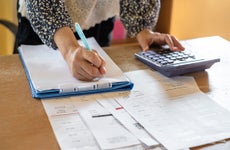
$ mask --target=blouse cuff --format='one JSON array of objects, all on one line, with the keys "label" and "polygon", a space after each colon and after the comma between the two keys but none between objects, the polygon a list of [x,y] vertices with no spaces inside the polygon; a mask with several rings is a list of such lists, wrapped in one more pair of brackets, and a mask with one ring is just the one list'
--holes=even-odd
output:
[{"label": "blouse cuff", "polygon": [[148,26],[138,25],[140,26],[136,26],[130,27],[128,28],[127,31],[128,36],[132,38],[136,37],[136,35],[140,32],[145,29],[148,29],[152,31],[154,27],[152,26]]}]

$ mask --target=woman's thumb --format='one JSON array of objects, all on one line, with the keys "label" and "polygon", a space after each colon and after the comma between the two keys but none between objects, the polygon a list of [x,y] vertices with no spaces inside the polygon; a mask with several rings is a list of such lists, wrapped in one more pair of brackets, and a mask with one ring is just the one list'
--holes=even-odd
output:
[{"label": "woman's thumb", "polygon": [[149,46],[147,42],[141,41],[139,42],[141,43],[139,43],[143,51],[149,50]]}]

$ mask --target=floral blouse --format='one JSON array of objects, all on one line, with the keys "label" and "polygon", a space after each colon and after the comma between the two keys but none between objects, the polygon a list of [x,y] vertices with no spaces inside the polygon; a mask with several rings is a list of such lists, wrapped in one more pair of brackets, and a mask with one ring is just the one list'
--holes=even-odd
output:
[{"label": "floral blouse", "polygon": [[[56,31],[60,28],[65,26],[69,26],[74,32],[73,23],[73,19],[71,18],[64,1],[67,0],[25,0],[25,5],[29,20],[34,30],[45,44],[51,47],[56,49],[57,47],[54,41],[54,35]],[[137,33],[146,28],[152,30],[155,26],[157,22],[158,17],[160,8],[160,0],[119,0],[120,12],[120,18],[130,37],[135,37]],[[82,17],[87,17],[86,15]]]}]

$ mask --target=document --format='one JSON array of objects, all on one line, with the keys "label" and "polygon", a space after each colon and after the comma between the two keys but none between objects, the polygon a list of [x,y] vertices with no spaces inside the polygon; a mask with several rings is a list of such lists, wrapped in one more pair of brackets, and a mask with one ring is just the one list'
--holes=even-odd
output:
[{"label": "document", "polygon": [[148,133],[143,127],[140,123],[133,119],[122,106],[115,101],[116,97],[113,96],[116,94],[112,93],[108,93],[104,95],[103,94],[97,95],[96,100],[104,107],[124,126],[137,138],[143,143],[146,148],[156,147],[156,146],[160,144],[151,136]]},{"label": "document", "polygon": [[[98,104],[94,99],[94,95],[87,95],[89,96],[84,96],[64,98],[55,98],[47,100],[41,100],[47,114],[55,135],[58,142],[62,150],[78,149],[85,150],[109,149],[126,150],[144,150],[144,148],[136,138],[130,133],[105,109]],[[89,101],[91,105],[90,109],[85,108],[81,110]],[[160,150],[159,148],[155,150]],[[81,112],[81,115],[78,114]]]},{"label": "document", "polygon": [[[161,146],[169,150],[180,150],[211,143],[225,139],[230,138],[230,112],[226,110],[200,91],[195,81],[192,77],[181,76],[170,78],[165,77],[158,73],[150,70],[141,70],[124,73],[135,85],[132,91],[128,91],[112,92],[78,96],[60,98],[56,99],[42,100],[45,109],[48,116],[57,139],[61,147],[69,148],[108,149],[117,149],[121,150],[136,149],[138,150],[147,149],[141,145],[153,145],[158,142],[160,144],[152,148],[161,149]],[[142,130],[138,131],[132,126],[134,124]],[[86,142],[90,146],[86,148]],[[87,142],[83,139],[89,139]],[[143,135],[142,139],[139,135]]]},{"label": "document", "polygon": [[153,136],[163,145],[168,149],[171,150],[183,149],[197,146],[225,139],[230,137],[230,112],[220,106],[198,89],[193,78],[189,77],[179,77],[169,78],[162,76],[156,72],[146,70],[144,71],[137,71],[126,73],[127,76],[134,82],[135,86],[131,92],[120,92],[117,97],[116,100],[123,108],[127,110],[132,117],[136,120]]},{"label": "document", "polygon": [[73,97],[71,98],[76,104],[78,110],[81,116],[95,137],[101,149],[117,149],[119,148],[133,146],[142,144],[137,140],[138,139],[134,136],[119,123],[110,113],[95,100],[95,95],[89,95],[91,96],[87,96]]},{"label": "document", "polygon": [[[97,50],[100,55],[105,59],[107,72],[104,77],[97,81],[87,82],[78,80],[72,76],[68,66],[62,56],[59,50],[54,50],[50,48],[45,45],[38,45],[34,46],[28,45],[21,45],[19,48],[19,52],[21,60],[22,60],[31,89],[32,95],[35,98],[49,98],[61,96],[79,95],[113,91],[132,90],[133,84],[126,78],[121,70],[112,60],[99,45],[94,38],[88,38],[87,40],[93,49]],[[81,41],[78,42],[82,45]]]},{"label": "document", "polygon": [[86,125],[81,118],[77,110],[75,105],[73,103],[69,98],[65,98],[64,102],[63,99],[42,100],[42,103],[44,107],[50,122],[55,135],[61,149],[64,150],[78,149],[85,150],[100,150],[92,134]]}]

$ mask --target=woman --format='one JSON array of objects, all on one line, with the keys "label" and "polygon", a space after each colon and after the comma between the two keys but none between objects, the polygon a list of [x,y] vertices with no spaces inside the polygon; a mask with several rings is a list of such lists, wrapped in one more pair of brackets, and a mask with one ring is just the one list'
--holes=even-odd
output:
[{"label": "woman", "polygon": [[102,57],[95,51],[89,52],[79,45],[76,39],[74,26],[74,22],[78,22],[84,30],[87,37],[94,36],[101,46],[107,46],[109,43],[109,35],[113,28],[113,17],[119,15],[123,24],[127,30],[128,35],[131,37],[136,37],[143,50],[147,50],[151,44],[168,44],[171,50],[183,50],[183,48],[176,38],[170,35],[152,32],[155,26],[157,21],[160,8],[160,0],[80,0],[19,0],[19,29],[17,38],[19,44],[39,44],[43,43],[55,49],[59,49],[70,69],[74,77],[75,77],[81,80],[92,80],[95,78],[103,76],[106,72],[105,67],[105,63]]}]

